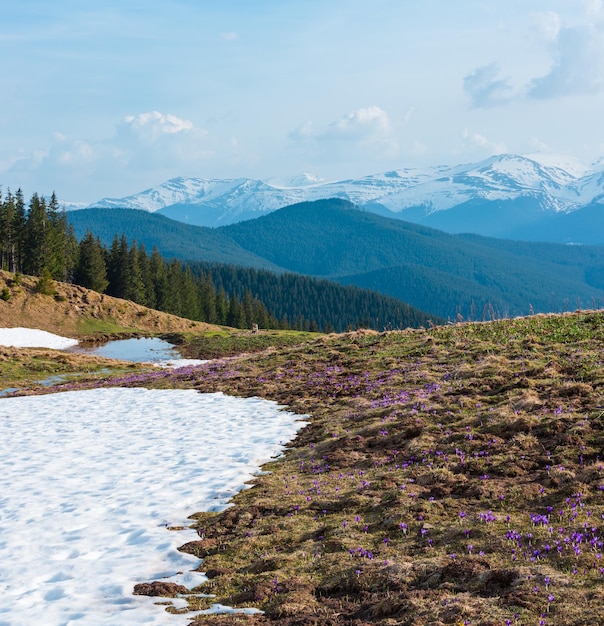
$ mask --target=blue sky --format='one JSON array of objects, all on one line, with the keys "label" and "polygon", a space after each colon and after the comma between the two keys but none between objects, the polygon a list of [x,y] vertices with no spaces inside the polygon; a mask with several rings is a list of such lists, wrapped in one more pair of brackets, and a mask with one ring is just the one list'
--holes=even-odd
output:
[{"label": "blue sky", "polygon": [[176,176],[273,178],[308,172],[326,179],[348,178],[394,169],[476,161],[501,152],[524,154],[539,151],[594,159],[604,155],[604,125],[599,122],[604,108],[604,0],[257,0],[102,0],[23,0],[3,5],[0,27],[0,183],[3,189],[21,187],[26,194],[56,191],[62,201],[92,202],[106,196],[119,197],[137,192]]}]

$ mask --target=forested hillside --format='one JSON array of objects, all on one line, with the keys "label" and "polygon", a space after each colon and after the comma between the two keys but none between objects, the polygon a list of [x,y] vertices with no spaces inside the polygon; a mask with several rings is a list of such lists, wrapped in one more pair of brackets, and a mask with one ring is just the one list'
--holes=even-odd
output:
[{"label": "forested hillside", "polygon": [[159,214],[133,209],[108,209],[98,208],[67,212],[68,220],[73,226],[76,237],[80,239],[90,230],[106,246],[110,246],[116,233],[125,235],[129,241],[135,240],[151,251],[156,244],[163,258],[185,261],[202,261],[231,264],[280,271],[285,271],[259,255],[247,251],[234,241],[232,237],[218,229],[191,225],[176,221]]},{"label": "forested hillside", "polygon": [[376,290],[403,300],[421,309],[447,318],[488,319],[542,312],[573,310],[578,307],[601,307],[604,303],[604,247],[514,242],[467,235],[451,235],[422,226],[383,217],[357,209],[348,202],[333,199],[294,205],[255,220],[222,228],[241,246],[256,254],[262,253],[269,261],[294,271],[331,278],[343,283]]},{"label": "forested hillside", "polygon": [[203,261],[306,274],[376,291],[399,299],[414,307],[447,319],[487,319],[529,314],[533,312],[557,312],[579,308],[599,308],[604,302],[604,247],[506,241],[471,235],[451,235],[426,227],[361,211],[349,202],[332,199],[289,206],[260,218],[216,229],[193,227],[141,211],[106,209],[78,211],[68,214],[79,236],[83,236],[87,223],[96,224],[105,221],[111,225],[111,234],[124,231],[129,239],[142,230],[146,233],[144,242],[149,250],[155,243],[163,256],[174,254],[183,261]]},{"label": "forested hillside", "polygon": [[[271,310],[278,319],[287,319],[297,327],[300,323],[300,317],[313,320],[319,329],[341,331],[357,326],[382,330],[424,326],[444,322],[442,318],[427,315],[397,299],[354,286],[340,286],[330,281],[289,273],[276,274],[268,271],[229,265],[207,264],[191,264],[194,273],[209,274],[217,288],[236,295],[239,299],[245,299],[245,294],[251,292]],[[351,315],[354,311],[355,323],[351,323]]]},{"label": "forested hillside", "polygon": [[[228,266],[214,267],[215,280],[209,267],[190,266],[176,259],[166,260],[155,245],[150,255],[144,244],[115,233],[109,247],[88,229],[78,242],[64,211],[59,211],[54,194],[49,203],[35,193],[27,208],[19,191],[14,197],[10,193],[0,203],[0,269],[40,276],[39,291],[53,294],[52,280],[72,282],[90,289],[193,320],[240,328],[280,328],[285,329],[338,331],[364,326],[378,329],[416,327],[440,321],[397,300],[365,290],[290,274],[280,278],[267,271],[260,273]],[[225,235],[215,237],[213,251],[237,249],[237,244],[228,241]]]}]

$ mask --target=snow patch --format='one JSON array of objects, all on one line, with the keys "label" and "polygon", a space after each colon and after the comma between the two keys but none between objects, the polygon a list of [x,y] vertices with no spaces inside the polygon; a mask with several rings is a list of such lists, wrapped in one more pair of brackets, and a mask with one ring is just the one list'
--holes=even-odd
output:
[{"label": "snow patch", "polygon": [[49,332],[37,329],[32,329],[20,327],[14,328],[0,328],[0,345],[9,347],[28,348],[48,348],[62,350],[76,346],[79,342],[75,339],[59,336]]},{"label": "snow patch", "polygon": [[[23,626],[39,623],[54,626],[77,623],[104,626],[145,624],[183,626],[195,615],[170,615],[154,603],[161,599],[132,595],[134,584],[162,579],[193,587],[206,579],[196,570],[199,560],[177,551],[177,547],[198,537],[189,527],[188,515],[197,511],[222,510],[258,469],[259,464],[282,452],[283,443],[291,440],[302,425],[298,416],[282,411],[275,403],[255,398],[244,399],[187,390],[159,390],[114,388],[0,399],[0,437],[6,453],[0,456],[0,586],[4,598],[0,606],[0,624]],[[229,607],[215,606],[211,612],[227,611]],[[183,525],[185,530],[168,530]]]}]

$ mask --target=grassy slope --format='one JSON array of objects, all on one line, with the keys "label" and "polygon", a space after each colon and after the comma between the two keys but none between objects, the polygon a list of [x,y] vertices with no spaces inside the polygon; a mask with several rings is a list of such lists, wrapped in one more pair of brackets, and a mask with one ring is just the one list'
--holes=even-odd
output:
[{"label": "grassy slope", "polygon": [[[218,327],[188,320],[146,308],[131,302],[96,293],[78,286],[56,282],[55,286],[57,297],[37,293],[38,278],[21,276],[16,284],[14,274],[0,270],[0,290],[8,289],[9,300],[0,300],[0,327],[23,327],[41,329],[58,335],[77,338],[82,340],[188,331],[205,332],[217,332]],[[109,368],[116,372],[141,370],[141,365],[112,360],[45,349],[17,349],[0,346],[0,389],[15,387],[37,388],[36,381],[57,375],[69,378],[94,378],[102,375]]]},{"label": "grassy slope", "polygon": [[97,293],[79,286],[55,281],[56,297],[37,293],[38,278],[20,275],[17,285],[14,274],[0,270],[0,290],[8,288],[9,300],[0,300],[0,327],[30,327],[44,330],[69,337],[88,338],[102,334],[112,334],[135,333],[156,334],[177,331],[193,331],[218,330],[219,327],[182,318],[155,310],[121,299]]},{"label": "grassy slope", "polygon": [[[255,333],[193,321],[151,309],[125,300],[103,295],[76,285],[55,282],[56,297],[37,293],[38,278],[22,275],[16,284],[14,274],[0,270],[0,291],[8,289],[9,300],[0,300],[0,327],[23,327],[40,329],[63,336],[73,337],[83,341],[98,341],[136,336],[160,335],[179,346],[184,356],[193,353],[200,359],[262,350],[270,346],[292,346],[317,335],[293,331],[262,331]],[[15,387],[33,389],[40,388],[35,382],[54,375],[76,379],[96,379],[105,375],[108,368],[116,372],[142,370],[143,365],[46,349],[17,349],[0,346],[0,390]]]},{"label": "grassy slope", "polygon": [[[235,497],[236,506],[220,514],[198,514],[200,540],[182,548],[205,559],[201,567],[212,579],[200,589],[229,604],[263,607],[267,616],[248,619],[247,624],[275,621],[284,624],[483,624],[565,624],[604,623],[604,568],[601,530],[604,511],[604,422],[602,409],[604,314],[578,313],[381,334],[362,332],[320,338],[304,346],[213,362],[197,371],[167,374],[153,384],[272,398],[301,413],[312,413],[312,422],[293,443],[285,457],[264,467],[272,472],[254,479],[255,487]],[[238,618],[222,617],[221,623],[235,623]],[[195,599],[193,607],[209,601]],[[142,378],[132,384],[150,384]]]}]

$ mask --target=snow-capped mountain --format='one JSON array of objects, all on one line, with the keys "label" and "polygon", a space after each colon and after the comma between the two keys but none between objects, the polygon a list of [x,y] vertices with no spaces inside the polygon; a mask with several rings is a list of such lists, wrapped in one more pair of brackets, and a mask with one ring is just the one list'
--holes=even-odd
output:
[{"label": "snow-capped mountain", "polygon": [[[343,181],[324,181],[307,173],[290,180],[278,180],[175,178],[156,187],[125,198],[115,199],[107,198],[95,203],[90,207],[131,208],[161,213],[171,218],[197,225],[219,226],[258,217],[293,203],[336,197],[348,200],[365,209],[411,221],[417,221],[455,232],[469,231],[498,236],[508,236],[515,231],[509,220],[509,210],[513,205],[515,214],[521,215],[520,222],[534,223],[537,218],[575,212],[587,206],[604,203],[604,160],[590,162],[564,157],[537,154],[524,156],[504,154],[491,157],[478,163],[417,169],[402,169]],[[488,217],[489,227],[472,229],[472,224],[484,222]],[[504,231],[494,224],[493,220],[505,226]],[[461,216],[456,226],[455,215]]]}]

